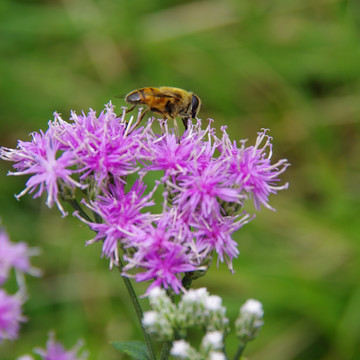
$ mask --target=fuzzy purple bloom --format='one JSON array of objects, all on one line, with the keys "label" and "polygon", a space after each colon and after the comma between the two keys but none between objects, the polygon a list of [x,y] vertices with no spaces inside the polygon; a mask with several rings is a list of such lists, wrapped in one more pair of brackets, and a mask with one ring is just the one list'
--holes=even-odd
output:
[{"label": "fuzzy purple bloom", "polygon": [[0,342],[6,339],[17,339],[20,326],[20,322],[24,322],[25,318],[22,314],[22,301],[19,295],[9,295],[2,289],[0,289]]},{"label": "fuzzy purple bloom", "polygon": [[151,162],[145,166],[144,171],[163,170],[165,180],[169,177],[173,178],[180,173],[185,173],[193,168],[195,161],[199,170],[204,162],[207,164],[211,159],[215,150],[211,143],[204,138],[209,132],[210,126],[205,130],[201,130],[201,121],[191,127],[185,132],[180,141],[173,131],[169,130],[166,122],[161,122],[161,126],[163,131],[163,135],[159,136],[150,131],[148,138],[149,143],[148,147],[151,155]]},{"label": "fuzzy purple bloom", "polygon": [[144,151],[142,143],[144,137],[143,132],[136,130],[129,133],[129,126],[126,122],[124,116],[118,118],[114,112],[113,105],[110,103],[100,115],[96,117],[96,112],[92,110],[86,115],[77,115],[73,111],[71,117],[72,123],[68,123],[62,120],[60,116],[56,114],[55,117],[58,136],[63,145],[64,149],[69,150],[73,153],[81,170],[80,180],[84,180],[91,175],[95,180],[100,185],[110,178],[108,176],[121,177],[130,174],[138,170],[137,161],[141,160],[144,156]]},{"label": "fuzzy purple bloom", "polygon": [[16,243],[12,243],[9,238],[6,232],[0,228],[0,286],[8,279],[9,272],[12,267],[26,273],[33,273],[30,263],[29,258],[29,249],[27,244],[23,242]]},{"label": "fuzzy purple bloom", "polygon": [[9,173],[9,175],[32,175],[28,180],[26,184],[26,188],[16,197],[19,198],[28,192],[32,193],[36,191],[34,198],[40,197],[45,190],[47,194],[46,204],[51,208],[55,202],[64,216],[66,214],[59,200],[59,180],[71,187],[77,186],[82,187],[71,176],[73,172],[70,168],[76,163],[72,153],[66,151],[58,154],[61,144],[57,141],[51,127],[47,132],[33,133],[31,142],[27,142],[19,141],[17,149],[1,148],[0,157],[5,160],[16,162],[14,166],[18,171]]},{"label": "fuzzy purple bloom", "polygon": [[233,182],[229,181],[229,177],[224,169],[224,165],[221,161],[216,162],[214,161],[201,171],[195,168],[192,172],[179,176],[177,179],[178,184],[170,184],[170,186],[174,186],[176,195],[174,201],[186,218],[190,218],[196,211],[196,216],[202,216],[206,218],[220,216],[220,201],[231,202],[240,202],[243,197],[239,194],[238,190],[232,187]]},{"label": "fuzzy purple bloom", "polygon": [[224,136],[223,139],[223,144],[229,158],[230,169],[229,174],[235,183],[243,191],[253,197],[254,204],[257,210],[260,210],[261,204],[269,209],[274,210],[269,204],[269,195],[288,188],[288,182],[281,186],[277,185],[280,180],[279,176],[284,172],[289,165],[285,158],[271,165],[272,150],[271,137],[266,134],[267,130],[265,129],[258,133],[258,137],[254,146],[245,147],[245,141],[242,141],[239,149],[234,141],[232,145],[223,127]]},{"label": "fuzzy purple bloom", "polygon": [[134,254],[125,256],[124,259],[128,262],[123,271],[124,275],[132,277],[129,272],[133,269],[141,270],[135,276],[136,281],[143,281],[154,280],[148,290],[155,286],[161,285],[165,288],[172,287],[177,294],[182,287],[181,280],[181,273],[190,271],[194,271],[198,268],[193,258],[193,253],[189,252],[188,246],[191,240],[191,232],[185,229],[181,223],[176,221],[176,214],[165,212],[160,218],[156,219],[139,233],[129,238],[129,242],[136,250]]},{"label": "fuzzy purple bloom", "polygon": [[181,274],[190,271],[195,271],[197,267],[191,264],[189,256],[186,252],[186,249],[181,245],[174,243],[169,243],[167,248],[156,251],[150,251],[143,257],[142,262],[138,262],[140,267],[146,269],[146,271],[136,274],[135,277],[136,281],[146,281],[153,280],[152,284],[149,286],[148,291],[157,286],[161,286],[167,289],[170,285],[176,294],[183,290],[181,280]]},{"label": "fuzzy purple bloom", "polygon": [[102,250],[104,255],[111,258],[112,262],[118,265],[118,247],[121,240],[125,246],[128,241],[127,239],[138,233],[144,227],[150,223],[149,213],[140,212],[145,208],[155,204],[151,199],[151,195],[143,195],[146,187],[140,180],[136,181],[130,190],[126,192],[124,183],[115,179],[114,184],[109,185],[108,190],[104,191],[104,195],[98,197],[87,206],[101,217],[103,221],[102,223],[88,223],[91,229],[98,233],[93,240],[88,241],[87,245],[103,239],[103,248]]},{"label": "fuzzy purple bloom", "polygon": [[249,214],[245,214],[241,217],[237,216],[233,217],[213,218],[207,220],[203,219],[198,219],[197,223],[192,224],[195,230],[196,244],[197,251],[203,258],[207,257],[213,250],[218,256],[218,261],[226,261],[227,264],[230,270],[232,270],[232,259],[237,257],[239,253],[238,244],[231,237],[232,234],[252,219]]},{"label": "fuzzy purple bloom", "polygon": [[37,354],[40,355],[43,360],[84,360],[88,358],[86,353],[79,354],[79,349],[81,348],[82,344],[78,342],[70,351],[66,351],[64,347],[60,342],[55,342],[55,338],[53,333],[50,333],[49,338],[46,345],[46,349],[37,348],[33,351]]}]

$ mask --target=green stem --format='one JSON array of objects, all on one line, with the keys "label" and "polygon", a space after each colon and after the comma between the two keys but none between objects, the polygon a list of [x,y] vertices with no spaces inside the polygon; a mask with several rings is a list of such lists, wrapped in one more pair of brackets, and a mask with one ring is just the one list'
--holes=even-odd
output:
[{"label": "green stem", "polygon": [[93,222],[93,220],[87,215],[79,204],[75,199],[68,199],[64,200],[67,201],[75,210],[79,212],[80,216],[84,219],[89,222]]},{"label": "green stem", "polygon": [[93,212],[93,213],[95,220],[96,223],[102,223],[102,219],[100,215],[94,211]]},{"label": "green stem", "polygon": [[[155,357],[152,345],[151,339],[149,335],[146,331],[142,324],[143,312],[139,302],[136,294],[129,279],[125,276],[121,275],[129,294],[131,300],[138,318],[148,350],[149,354],[151,360],[155,360]],[[119,265],[119,269],[120,275],[123,267],[123,265],[121,259],[119,259],[120,267]]]},{"label": "green stem", "polygon": [[160,356],[160,360],[167,360],[169,358],[171,346],[172,344],[172,342],[165,342],[163,346],[162,351]]},{"label": "green stem", "polygon": [[240,343],[240,345],[239,345],[236,353],[234,357],[234,360],[239,360],[245,348],[246,344]]},{"label": "green stem", "polygon": [[[140,324],[147,347],[150,358],[150,360],[155,360],[154,350],[153,349],[151,339],[149,335],[146,331],[142,324],[143,311],[138,300],[138,298],[135,292],[129,279],[121,275],[129,294]],[[94,222],[84,211],[79,204],[75,199],[67,199],[66,201],[76,210],[77,210],[82,217],[89,222]],[[94,212],[95,222],[101,223],[101,218],[98,214]],[[122,270],[123,266],[121,259],[119,259],[119,268],[120,275]],[[166,359],[168,358],[163,358]]]}]

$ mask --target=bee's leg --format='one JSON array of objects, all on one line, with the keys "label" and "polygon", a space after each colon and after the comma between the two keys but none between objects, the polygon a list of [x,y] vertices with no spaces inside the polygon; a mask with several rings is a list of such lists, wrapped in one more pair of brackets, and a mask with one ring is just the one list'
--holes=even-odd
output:
[{"label": "bee's leg", "polygon": [[174,128],[176,137],[179,138],[179,130],[176,118],[175,117],[173,118],[174,124]]},{"label": "bee's leg", "polygon": [[191,117],[183,117],[182,120],[185,128],[185,132],[188,128],[188,124],[191,119]]},{"label": "bee's leg", "polygon": [[125,114],[126,114],[132,111],[136,106],[136,104],[133,104],[131,107],[126,109]]},{"label": "bee's leg", "polygon": [[138,118],[136,122],[133,127],[134,130],[140,123],[144,117],[146,113],[150,110],[150,108],[146,108],[148,109],[144,110]]}]

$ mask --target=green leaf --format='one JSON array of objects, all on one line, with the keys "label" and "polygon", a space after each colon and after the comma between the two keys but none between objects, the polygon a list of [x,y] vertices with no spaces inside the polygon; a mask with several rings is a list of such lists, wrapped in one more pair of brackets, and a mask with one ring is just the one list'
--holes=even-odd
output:
[{"label": "green leaf", "polygon": [[131,357],[132,359],[137,360],[149,360],[150,358],[145,343],[144,343],[140,341],[117,341],[111,343],[116,349],[125,354]]}]

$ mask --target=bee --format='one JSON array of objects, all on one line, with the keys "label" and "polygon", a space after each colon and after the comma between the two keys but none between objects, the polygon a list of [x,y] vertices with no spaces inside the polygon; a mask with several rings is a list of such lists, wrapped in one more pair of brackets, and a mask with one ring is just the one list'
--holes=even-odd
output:
[{"label": "bee", "polygon": [[153,112],[158,113],[168,119],[174,119],[176,129],[177,127],[175,117],[181,117],[186,130],[188,127],[188,122],[191,118],[195,118],[198,113],[201,106],[201,101],[199,97],[193,93],[179,88],[162,86],[163,87],[147,87],[135,90],[129,93],[125,97],[125,101],[133,106],[126,111],[128,112],[133,110],[137,105],[142,104],[147,105],[147,107],[142,113],[136,122],[135,127],[140,123],[144,116],[149,110]]}]

